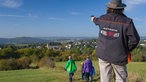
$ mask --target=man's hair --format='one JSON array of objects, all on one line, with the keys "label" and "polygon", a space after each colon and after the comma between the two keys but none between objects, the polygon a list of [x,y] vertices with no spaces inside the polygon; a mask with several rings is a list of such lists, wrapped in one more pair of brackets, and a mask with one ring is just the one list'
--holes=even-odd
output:
[{"label": "man's hair", "polygon": [[87,59],[91,58],[89,57],[91,56],[87,55]]},{"label": "man's hair", "polygon": [[72,59],[72,56],[71,55],[67,58]]},{"label": "man's hair", "polygon": [[123,10],[124,12],[124,8],[122,9],[117,9],[107,8],[107,13],[117,13],[123,15],[124,15]]}]

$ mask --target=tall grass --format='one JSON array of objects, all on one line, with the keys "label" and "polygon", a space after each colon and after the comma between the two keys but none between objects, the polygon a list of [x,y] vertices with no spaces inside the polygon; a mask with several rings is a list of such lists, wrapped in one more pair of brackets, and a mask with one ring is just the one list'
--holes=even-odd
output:
[{"label": "tall grass", "polygon": [[127,77],[128,82],[146,82],[146,62],[132,62],[127,65],[128,75],[128,79]]},{"label": "tall grass", "polygon": [[[0,71],[0,82],[68,82],[68,75],[66,71],[65,71],[63,67],[65,66],[65,62],[57,62],[56,64],[56,68],[48,69],[44,68],[38,69],[31,69],[21,70],[5,71]],[[144,62],[132,62],[127,65],[128,75],[129,73],[127,80],[129,82],[146,82],[146,63]],[[77,68],[77,72],[76,70],[74,77],[74,82],[86,82],[82,80],[81,79],[81,62],[83,61],[76,61]],[[93,61],[93,64],[95,68],[96,74],[93,79],[93,82],[100,82],[99,71],[98,63],[97,61]]]}]

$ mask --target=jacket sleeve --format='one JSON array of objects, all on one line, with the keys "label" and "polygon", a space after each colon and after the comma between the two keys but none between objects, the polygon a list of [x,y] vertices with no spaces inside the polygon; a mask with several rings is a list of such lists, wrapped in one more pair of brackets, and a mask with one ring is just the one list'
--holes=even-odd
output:
[{"label": "jacket sleeve", "polygon": [[99,18],[96,18],[96,16],[93,20],[93,22],[97,25],[99,25]]},{"label": "jacket sleeve", "polygon": [[63,68],[67,69],[69,65],[67,60],[65,67]]},{"label": "jacket sleeve", "polygon": [[75,71],[77,70],[76,63],[74,61]]},{"label": "jacket sleeve", "polygon": [[85,72],[86,65],[84,61],[83,65],[84,63],[83,68],[83,72]]},{"label": "jacket sleeve", "polygon": [[137,44],[138,45],[140,38],[138,33],[136,29],[132,20],[131,20],[130,24],[127,30],[128,44],[129,51],[132,51],[135,47],[136,49]]}]

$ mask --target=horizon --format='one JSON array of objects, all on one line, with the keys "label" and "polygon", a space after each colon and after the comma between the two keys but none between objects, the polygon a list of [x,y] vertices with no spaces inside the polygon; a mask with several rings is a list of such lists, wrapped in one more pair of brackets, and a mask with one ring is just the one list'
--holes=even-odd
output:
[{"label": "horizon", "polygon": [[[21,38],[36,38],[40,39],[45,38],[97,38],[98,40],[98,36],[47,36],[49,37],[46,36],[42,37],[44,36],[39,37],[35,36],[36,37],[25,36],[22,36],[18,37],[0,37],[0,39],[8,39]],[[146,39],[146,36],[140,36],[141,39],[144,38]]]},{"label": "horizon", "polygon": [[[106,13],[106,7],[105,5],[111,0],[106,1],[106,0],[99,1],[99,0],[62,0],[25,0],[0,0],[0,11],[1,9],[0,16],[0,22],[1,20],[0,29],[1,27],[0,34],[0,38],[5,38],[24,37],[49,37],[56,36],[61,37],[59,36],[72,37],[80,37],[84,36],[89,37],[98,37],[99,28],[90,20],[91,15],[98,17]],[[133,19],[136,28],[140,36],[146,36],[146,28],[143,27],[146,27],[146,15],[145,17],[146,11],[144,11],[146,6],[146,0],[133,0],[132,2],[128,0],[123,0],[123,1],[127,6],[125,9],[125,14],[129,17]]]},{"label": "horizon", "polygon": [[44,36],[38,37],[40,36],[36,37],[38,36],[33,37],[27,36],[21,36],[17,37],[0,37],[1,38],[11,39],[12,38],[98,38],[95,36],[96,37],[92,36],[47,36],[49,37],[46,36],[42,37]]}]

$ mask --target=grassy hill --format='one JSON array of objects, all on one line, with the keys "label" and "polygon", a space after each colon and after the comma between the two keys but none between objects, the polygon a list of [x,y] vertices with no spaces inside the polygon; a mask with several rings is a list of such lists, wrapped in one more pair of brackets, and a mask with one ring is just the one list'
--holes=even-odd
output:
[{"label": "grassy hill", "polygon": [[[47,69],[43,68],[39,69],[29,69],[21,70],[5,71],[0,71],[0,82],[68,82],[68,76],[66,70],[65,72],[63,68],[65,64],[65,62],[57,62],[56,65],[57,67],[54,69]],[[128,82],[146,82],[146,63],[144,62],[132,62],[128,64],[127,67],[129,75],[127,79]],[[81,64],[80,66],[81,61],[77,61],[79,62],[76,62],[78,69],[75,74],[74,78],[74,82],[86,82],[82,80],[81,79]],[[95,67],[96,75],[94,77],[94,81],[92,82],[100,82],[99,79],[100,81],[99,75],[98,62],[96,61],[94,61],[93,64]]]}]

